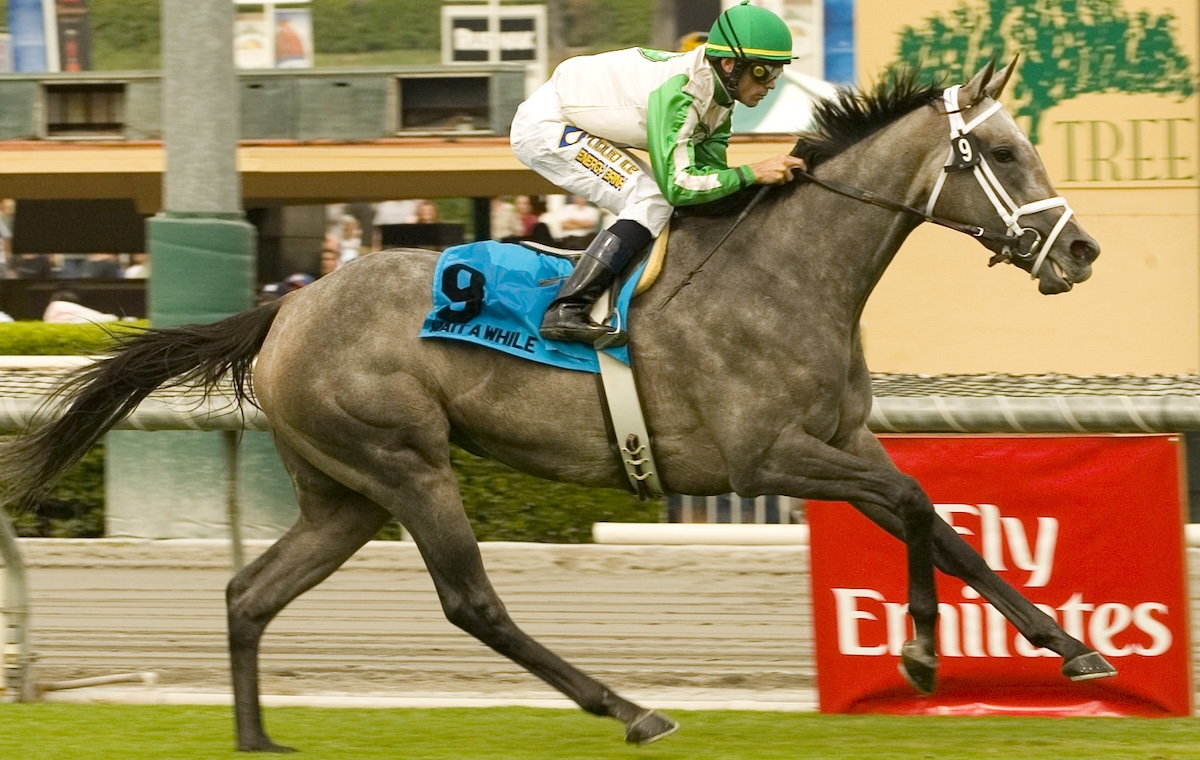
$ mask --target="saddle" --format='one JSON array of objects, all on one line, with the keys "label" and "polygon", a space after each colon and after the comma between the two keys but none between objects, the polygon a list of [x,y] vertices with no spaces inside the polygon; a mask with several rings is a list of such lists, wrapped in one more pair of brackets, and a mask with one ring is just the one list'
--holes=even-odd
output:
[{"label": "saddle", "polygon": [[[505,243],[484,241],[446,248],[439,259],[432,284],[433,306],[424,323],[419,337],[458,340],[500,350],[515,356],[565,369],[599,373],[596,348],[582,344],[543,340],[538,332],[543,314],[555,296],[560,281],[569,275],[580,252],[532,243]],[[628,306],[635,294],[648,288],[661,271],[666,247],[665,234],[630,265],[627,276],[615,283],[607,298],[598,299],[599,319],[613,319],[624,325]],[[628,365],[628,350],[618,346],[601,350]]]},{"label": "saddle", "polygon": [[[554,367],[597,374],[615,445],[632,490],[644,498],[663,494],[649,447],[649,438],[631,369],[628,346],[598,349],[584,344],[542,340],[538,332],[543,313],[554,298],[561,280],[569,275],[581,252],[533,243],[500,243],[486,241],[447,248],[439,259],[432,282],[433,304],[419,334],[421,338],[460,340]],[[624,325],[631,298],[649,288],[661,273],[668,240],[667,230],[629,266],[628,272],[599,300],[591,316],[600,323],[615,319],[618,327]]]},{"label": "saddle", "polygon": [[[634,258],[626,273],[619,278],[613,289],[618,292],[632,274],[639,274],[633,293],[635,298],[649,288],[660,276],[665,259],[670,231],[669,224],[654,241]],[[576,263],[582,255],[582,250],[568,249],[530,241],[521,241],[519,244],[540,252],[564,258]]]}]

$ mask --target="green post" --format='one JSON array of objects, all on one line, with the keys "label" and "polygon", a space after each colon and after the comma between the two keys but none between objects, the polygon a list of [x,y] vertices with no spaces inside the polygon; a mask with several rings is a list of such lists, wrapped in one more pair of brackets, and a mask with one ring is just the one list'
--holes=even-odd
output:
[{"label": "green post", "polygon": [[[232,38],[234,4],[226,0],[162,0],[163,122],[166,162],[163,183],[164,210],[146,224],[151,267],[148,302],[150,321],[156,328],[217,321],[253,306],[255,286],[255,228],[244,220],[236,161],[239,123],[237,78],[233,63]],[[230,503],[250,504],[259,513],[246,516],[248,525],[239,532],[250,537],[279,535],[296,511],[291,486],[266,433],[246,432],[238,458],[230,458],[221,432],[168,431],[152,432],[117,431],[107,436],[107,530],[109,534],[148,537],[239,537],[238,526],[230,526]],[[243,493],[240,472],[252,461],[256,471],[250,479],[255,493]]]},{"label": "green post", "polygon": [[183,324],[213,322],[250,307],[253,299],[255,271],[255,232],[253,226],[240,218],[221,218],[208,215],[176,215],[168,211],[147,221],[147,227],[151,266],[148,300],[150,321],[154,327],[169,327]]}]

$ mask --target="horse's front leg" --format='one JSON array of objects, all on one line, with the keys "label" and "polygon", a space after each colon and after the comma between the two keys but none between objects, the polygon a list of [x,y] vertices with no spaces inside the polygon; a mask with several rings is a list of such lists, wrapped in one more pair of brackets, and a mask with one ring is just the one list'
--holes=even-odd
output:
[{"label": "horse's front leg", "polygon": [[[900,672],[913,687],[924,694],[931,694],[935,690],[938,662],[936,648],[936,622],[938,614],[938,604],[934,574],[933,525],[936,519],[932,503],[916,481],[897,472],[904,481],[898,492],[899,500],[894,503],[903,520],[907,553],[908,585],[908,610],[914,625],[914,638],[903,645],[901,652]],[[850,503],[861,511],[878,508],[878,503],[873,501],[849,499]]]},{"label": "horse's front leg", "polygon": [[[975,550],[949,525],[939,519],[934,519],[932,528],[935,565],[944,572],[962,580],[976,590],[993,606],[1034,646],[1047,648],[1063,658],[1061,673],[1072,680],[1085,680],[1113,676],[1118,671],[1099,654],[1069,634],[1051,617],[1037,607],[997,574]],[[850,448],[854,453],[885,466],[895,467],[890,458],[876,437],[864,429],[855,439]],[[860,506],[864,514],[891,534],[903,540],[904,524],[897,514],[889,510]]]},{"label": "horse's front leg", "polygon": [[731,480],[735,491],[746,494],[782,494],[800,498],[849,502],[869,517],[879,514],[888,514],[897,522],[907,547],[908,585],[908,609],[914,625],[914,637],[902,647],[900,670],[910,684],[923,693],[933,693],[937,673],[936,629],[938,604],[934,573],[933,525],[936,521],[933,505],[915,480],[887,464],[844,451],[807,436],[779,439]]}]

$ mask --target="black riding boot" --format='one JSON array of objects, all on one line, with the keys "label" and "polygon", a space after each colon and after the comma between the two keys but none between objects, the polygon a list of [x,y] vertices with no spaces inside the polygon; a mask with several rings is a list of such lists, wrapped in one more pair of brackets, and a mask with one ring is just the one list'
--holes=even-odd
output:
[{"label": "black riding boot", "polygon": [[571,274],[560,287],[555,299],[549,306],[541,324],[540,333],[544,339],[570,341],[594,345],[600,340],[604,347],[614,347],[628,343],[628,335],[599,324],[591,319],[589,313],[596,300],[613,282],[638,249],[629,245],[610,230],[602,230],[583,253]]}]

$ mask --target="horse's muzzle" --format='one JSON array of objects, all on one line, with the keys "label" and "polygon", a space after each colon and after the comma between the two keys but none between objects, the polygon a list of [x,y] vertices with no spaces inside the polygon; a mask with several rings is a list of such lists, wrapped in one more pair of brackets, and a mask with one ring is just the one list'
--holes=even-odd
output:
[{"label": "horse's muzzle", "polygon": [[1069,248],[1071,254],[1074,259],[1081,264],[1089,266],[1097,259],[1100,253],[1099,245],[1093,240],[1089,238],[1081,238],[1071,242]]}]

